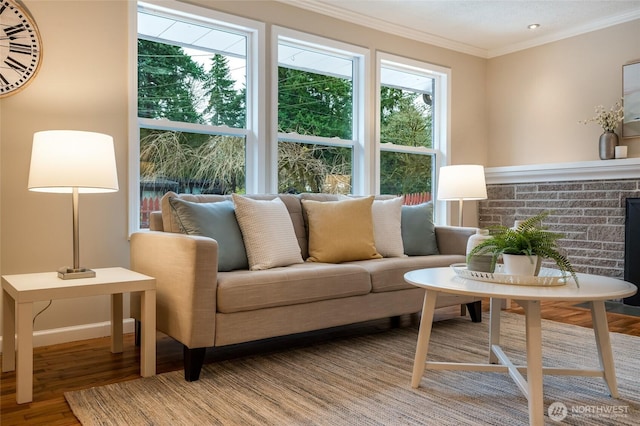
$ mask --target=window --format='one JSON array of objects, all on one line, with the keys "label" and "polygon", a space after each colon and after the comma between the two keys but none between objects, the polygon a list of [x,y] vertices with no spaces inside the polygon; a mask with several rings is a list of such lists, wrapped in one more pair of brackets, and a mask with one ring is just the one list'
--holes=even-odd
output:
[{"label": "window", "polygon": [[247,190],[247,176],[256,173],[247,167],[247,151],[256,147],[255,80],[250,78],[254,57],[250,54],[256,38],[256,30],[217,19],[213,12],[185,5],[173,4],[174,10],[158,4],[140,2],[137,9],[137,100],[138,146],[139,206],[139,228],[148,228],[148,212],[159,209],[159,198],[169,190],[184,193],[241,193]]},{"label": "window", "polygon": [[379,183],[380,193],[404,195],[407,203],[416,203],[431,200],[434,188],[434,179],[439,157],[446,152],[446,87],[448,71],[428,64],[380,53],[378,57],[379,153]]},{"label": "window", "polygon": [[364,54],[351,46],[283,29],[277,29],[277,178],[279,192],[318,192],[347,194],[353,192],[354,178],[358,173],[361,161],[362,119],[359,113],[362,109],[361,97],[363,80],[362,73]]},{"label": "window", "polygon": [[[438,166],[447,163],[449,69],[384,53],[377,53],[375,68],[370,62],[371,50],[289,29],[273,26],[270,51],[273,69],[265,70],[265,24],[176,1],[149,0],[132,4],[132,55],[131,93],[137,94],[129,107],[135,114],[130,131],[130,229],[147,228],[149,211],[160,210],[159,200],[168,190],[184,193],[224,193],[317,192],[351,194],[403,194],[410,204],[431,198]],[[267,76],[273,96],[266,97]]]}]

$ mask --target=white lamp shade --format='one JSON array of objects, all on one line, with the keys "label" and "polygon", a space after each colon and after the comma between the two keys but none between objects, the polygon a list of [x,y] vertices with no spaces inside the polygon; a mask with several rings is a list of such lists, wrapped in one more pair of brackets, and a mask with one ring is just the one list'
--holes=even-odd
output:
[{"label": "white lamp shade", "polygon": [[480,200],[487,199],[486,183],[485,180],[484,167],[480,165],[454,165],[450,166],[444,166],[439,169],[438,189],[437,198],[441,200]]},{"label": "white lamp shade", "polygon": [[82,131],[58,130],[38,132],[34,133],[28,185],[28,190],[43,192],[71,193],[73,188],[77,188],[79,193],[89,193],[112,192],[118,191],[118,183],[113,138],[104,134]]}]

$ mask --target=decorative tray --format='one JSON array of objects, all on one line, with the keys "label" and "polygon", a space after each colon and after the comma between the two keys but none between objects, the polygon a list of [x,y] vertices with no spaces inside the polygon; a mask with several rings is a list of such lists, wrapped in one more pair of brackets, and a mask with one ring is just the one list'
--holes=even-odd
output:
[{"label": "decorative tray", "polygon": [[458,263],[450,265],[457,275],[464,278],[480,281],[504,284],[532,286],[560,286],[565,285],[571,276],[556,269],[546,268],[540,268],[539,275],[535,276],[513,275],[502,273],[502,265],[497,265],[494,273],[487,272],[471,271],[467,269],[467,263]]}]

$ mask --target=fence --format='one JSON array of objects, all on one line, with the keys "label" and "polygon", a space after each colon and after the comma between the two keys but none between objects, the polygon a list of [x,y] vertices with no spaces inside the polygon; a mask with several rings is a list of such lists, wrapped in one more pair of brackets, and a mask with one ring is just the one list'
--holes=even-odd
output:
[{"label": "fence", "polygon": [[141,212],[140,210],[141,217],[141,221],[140,226],[143,230],[149,228],[149,223],[150,213],[154,211],[161,211],[161,206],[160,201],[162,196],[156,196],[154,197],[143,197],[141,201]]},{"label": "fence", "polygon": [[403,205],[412,205],[421,204],[426,202],[431,201],[431,194],[427,192],[420,193],[415,193],[400,195],[404,198]]}]

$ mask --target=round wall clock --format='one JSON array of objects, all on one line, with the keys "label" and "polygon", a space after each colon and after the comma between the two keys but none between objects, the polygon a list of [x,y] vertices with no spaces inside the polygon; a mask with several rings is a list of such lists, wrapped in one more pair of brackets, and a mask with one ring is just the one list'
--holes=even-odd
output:
[{"label": "round wall clock", "polygon": [[35,21],[22,3],[17,0],[0,0],[0,98],[13,94],[24,88],[34,77],[37,73],[42,60],[41,39]]}]

